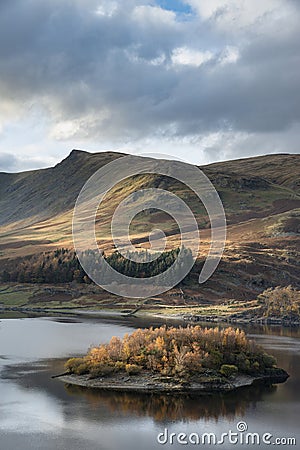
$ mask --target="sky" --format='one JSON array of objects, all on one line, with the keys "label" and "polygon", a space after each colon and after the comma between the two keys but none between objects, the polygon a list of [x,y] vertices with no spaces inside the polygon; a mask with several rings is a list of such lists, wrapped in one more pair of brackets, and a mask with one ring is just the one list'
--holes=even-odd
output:
[{"label": "sky", "polygon": [[300,127],[300,0],[42,0],[0,0],[0,171],[12,172],[52,166],[67,156],[73,148],[91,151],[121,151],[134,154],[149,153],[164,153],[197,164],[274,153],[299,153]]}]

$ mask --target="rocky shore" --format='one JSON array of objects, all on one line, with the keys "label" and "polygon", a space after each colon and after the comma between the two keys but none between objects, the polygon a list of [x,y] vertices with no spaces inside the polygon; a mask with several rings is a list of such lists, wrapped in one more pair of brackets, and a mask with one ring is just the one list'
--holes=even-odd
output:
[{"label": "rocky shore", "polygon": [[300,319],[295,319],[293,320],[282,317],[254,317],[250,315],[240,314],[234,314],[229,316],[207,315],[190,315],[183,315],[182,318],[184,321],[193,323],[198,322],[203,322],[220,323],[222,322],[230,324],[248,324],[271,325],[278,325],[286,327],[300,327]]},{"label": "rocky shore", "polygon": [[224,392],[232,391],[237,389],[259,383],[270,385],[285,382],[289,376],[283,369],[271,369],[268,373],[251,376],[244,374],[239,374],[233,377],[227,378],[211,374],[202,376],[197,379],[187,381],[171,378],[173,377],[162,377],[155,374],[147,373],[131,376],[122,375],[118,373],[108,377],[98,378],[91,378],[89,374],[84,375],[64,374],[58,377],[61,381],[69,385],[75,385],[88,388],[122,392],[151,393],[178,393],[182,394],[195,393]]}]

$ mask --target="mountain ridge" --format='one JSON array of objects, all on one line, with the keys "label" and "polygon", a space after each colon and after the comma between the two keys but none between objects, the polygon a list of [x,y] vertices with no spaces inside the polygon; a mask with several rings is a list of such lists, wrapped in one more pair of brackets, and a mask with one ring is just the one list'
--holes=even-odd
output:
[{"label": "mountain ridge", "polygon": [[[265,288],[278,285],[299,287],[300,225],[300,199],[299,190],[300,168],[300,155],[284,154],[280,155],[268,155],[199,166],[215,186],[224,205],[228,226],[226,248],[221,264],[212,278],[201,289],[195,285],[191,290],[211,301],[222,298],[253,298]],[[0,173],[0,264],[5,267],[30,256],[64,247],[73,248],[72,229],[73,206],[82,187],[89,177],[99,168],[125,154],[112,152],[90,153],[80,150],[73,150],[66,158],[53,167],[15,174]],[[209,220],[203,207],[193,193],[179,183],[157,175],[144,174],[126,180],[111,191],[101,206],[101,214],[97,216],[97,236],[100,247],[108,253],[113,250],[110,227],[113,212],[120,202],[134,191],[151,187],[169,190],[182,198],[191,208],[199,224],[201,240],[200,266],[210,246]],[[171,249],[179,245],[178,228],[162,212],[153,210],[137,216],[131,230],[133,243],[138,247],[147,248],[149,233],[153,228],[162,228],[165,232]]]},{"label": "mountain ridge", "polygon": [[[82,186],[95,171],[109,162],[126,154],[115,152],[89,153],[85,151],[73,149],[67,157],[53,167],[17,173],[0,173],[0,208],[1,212],[0,225],[35,217],[39,220],[44,220],[55,214],[61,213],[73,206]],[[300,170],[300,155],[285,154],[283,155],[269,155],[210,164],[200,167],[212,181],[216,178],[218,184],[224,187],[234,178],[244,179],[244,186],[241,181],[236,180],[236,184],[231,187],[240,188],[246,187],[246,180],[250,180],[248,184],[254,184],[262,180],[292,189],[297,194],[300,187],[298,174]],[[295,175],[291,177],[289,169],[289,174],[282,175],[283,157],[284,164],[292,167]],[[269,173],[270,169],[266,169],[261,161],[271,161],[274,167],[272,177]],[[274,175],[278,167],[281,175]],[[249,169],[249,165],[254,166],[254,172]],[[285,178],[292,178],[288,182]],[[27,223],[34,223],[34,220]],[[241,169],[246,166],[245,170]]]}]

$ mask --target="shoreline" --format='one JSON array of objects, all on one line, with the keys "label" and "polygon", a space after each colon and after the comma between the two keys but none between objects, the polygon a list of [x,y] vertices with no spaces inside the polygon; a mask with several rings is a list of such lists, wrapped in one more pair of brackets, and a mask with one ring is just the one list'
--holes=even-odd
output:
[{"label": "shoreline", "polygon": [[269,317],[246,317],[234,317],[230,316],[228,317],[220,316],[214,315],[216,316],[187,315],[183,315],[183,321],[194,323],[204,321],[204,322],[217,323],[237,324],[256,325],[273,325],[285,327],[300,327],[300,320],[288,320],[283,318]]},{"label": "shoreline", "polygon": [[107,391],[158,394],[162,393],[169,394],[175,393],[178,394],[195,394],[221,392],[228,392],[258,384],[265,384],[269,385],[283,383],[290,377],[283,369],[278,369],[278,374],[268,374],[253,376],[243,374],[239,374],[231,379],[220,377],[203,377],[198,381],[189,381],[169,379],[157,376],[156,374],[145,374],[129,376],[117,374],[106,378],[92,378],[88,375],[76,375],[72,374],[68,375],[64,374],[56,376],[59,380],[68,385],[73,385],[91,389]]},{"label": "shoreline", "polygon": [[118,318],[155,319],[178,321],[195,324],[199,322],[205,322],[214,324],[255,325],[267,325],[285,327],[300,327],[300,321],[291,321],[283,318],[267,317],[246,317],[215,315],[183,314],[185,313],[175,314],[165,314],[163,311],[168,311],[162,309],[162,312],[153,311],[145,309],[139,311],[134,314],[130,313],[126,310],[105,308],[97,310],[95,309],[89,309],[85,307],[81,308],[53,308],[18,306],[0,306],[0,314],[7,312],[14,312],[26,314],[34,313],[35,314],[58,315],[69,315],[99,318],[103,317]]},{"label": "shoreline", "polygon": [[215,303],[203,300],[199,304],[193,296],[182,296],[175,292],[170,292],[163,296],[158,298],[139,299],[117,298],[92,285],[80,285],[76,283],[62,284],[43,284],[11,283],[0,283],[0,314],[47,315],[59,315],[64,316],[69,315],[91,317],[131,318],[151,320],[157,320],[192,323],[203,322],[219,324],[248,325],[267,325],[285,327],[300,327],[300,315],[287,315],[283,312],[281,317],[269,315],[265,316],[257,300],[246,301],[230,299]]}]

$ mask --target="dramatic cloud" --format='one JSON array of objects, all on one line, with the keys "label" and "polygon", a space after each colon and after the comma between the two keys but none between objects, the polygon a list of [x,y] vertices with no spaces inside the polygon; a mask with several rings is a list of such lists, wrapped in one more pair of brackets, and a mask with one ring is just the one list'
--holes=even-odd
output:
[{"label": "dramatic cloud", "polygon": [[[87,149],[124,148],[137,152],[140,148],[173,151],[180,156],[188,149],[193,162],[207,162],[227,157],[233,158],[269,152],[298,152],[297,138],[300,127],[300,95],[299,82],[300,60],[300,3],[292,0],[147,0],[42,0],[2,0],[0,4],[0,152],[4,153],[0,162],[8,171],[17,166],[14,157],[6,159],[9,148],[17,148],[15,134],[11,131],[14,123],[24,131],[25,145],[30,145],[31,127],[25,130],[24,122],[30,118],[41,131],[35,130],[34,148],[43,148],[45,153],[44,161],[58,158],[64,148],[83,146]],[[28,155],[34,161],[42,156],[38,153]],[[53,150],[56,142],[58,151]]]},{"label": "dramatic cloud", "polygon": [[14,155],[7,153],[0,153],[0,172],[3,171],[12,171],[16,170],[16,163],[17,161]]}]

